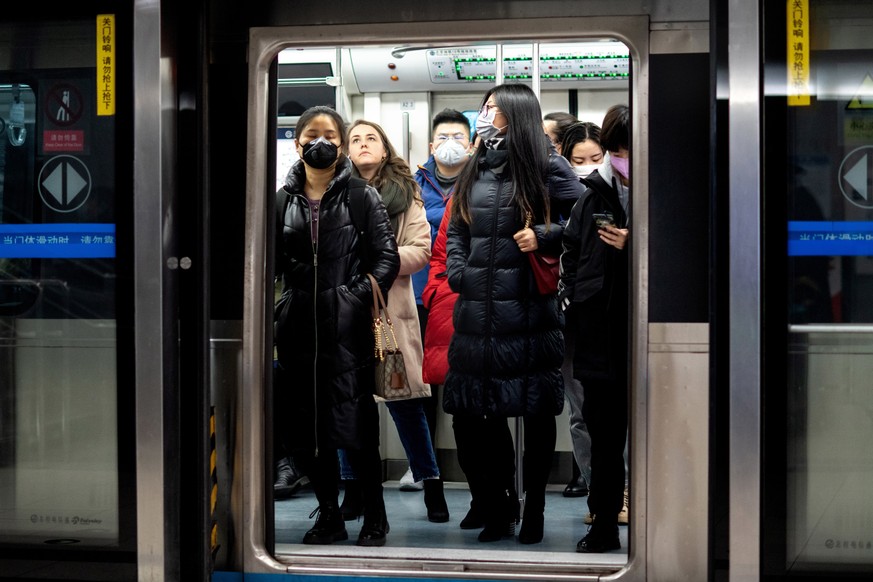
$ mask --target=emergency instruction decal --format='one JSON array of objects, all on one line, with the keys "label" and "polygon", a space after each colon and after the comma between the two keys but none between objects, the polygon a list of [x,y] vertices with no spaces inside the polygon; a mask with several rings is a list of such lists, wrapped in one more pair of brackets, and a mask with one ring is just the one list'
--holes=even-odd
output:
[{"label": "emergency instruction decal", "polygon": [[96,36],[97,56],[97,73],[96,77],[97,111],[97,116],[111,116],[115,114],[115,14],[103,14],[97,16]]},{"label": "emergency instruction decal", "polygon": [[809,13],[808,0],[787,0],[787,80],[788,106],[810,106],[810,96]]}]

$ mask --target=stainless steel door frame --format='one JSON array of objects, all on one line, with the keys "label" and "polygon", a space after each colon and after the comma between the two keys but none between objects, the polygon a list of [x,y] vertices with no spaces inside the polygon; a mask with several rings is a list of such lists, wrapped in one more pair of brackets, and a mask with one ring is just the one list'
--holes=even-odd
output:
[{"label": "stainless steel door frame", "polygon": [[168,530],[176,520],[168,519],[167,483],[173,469],[166,464],[170,439],[165,413],[169,389],[174,389],[178,338],[173,323],[175,296],[168,291],[173,274],[165,259],[175,238],[165,235],[165,219],[167,208],[175,191],[171,160],[175,159],[175,140],[166,136],[175,136],[175,88],[169,60],[162,53],[160,0],[140,0],[134,6],[134,125],[133,129],[134,171],[135,294],[136,426],[137,520],[138,580],[162,580],[174,573],[171,563],[178,563],[178,548],[167,545],[174,539]]},{"label": "stainless steel door frame", "polygon": [[[611,37],[622,41],[631,49],[632,69],[631,91],[634,192],[634,224],[648,225],[648,80],[649,20],[647,15],[631,17],[550,18],[532,19],[255,28],[250,32],[245,238],[242,378],[240,400],[241,467],[240,482],[244,490],[242,514],[235,517],[244,538],[237,541],[243,546],[243,570],[249,572],[295,571],[324,574],[334,568],[347,574],[353,571],[333,558],[330,564],[313,558],[290,567],[272,558],[265,545],[264,450],[265,354],[269,348],[265,298],[271,285],[267,279],[266,250],[268,178],[268,88],[270,64],[280,50],[290,47],[433,43],[469,43],[474,37],[478,41],[538,40],[543,41]],[[641,227],[634,235],[632,265],[634,284],[632,292],[633,318],[631,421],[633,427],[631,449],[633,468],[632,530],[627,566],[613,576],[620,579],[643,580],[646,574],[646,478],[648,302],[648,251],[647,228]],[[422,568],[422,560],[383,559],[383,569],[365,569],[368,575],[409,573]],[[469,578],[476,567],[493,573],[494,567],[465,564],[470,568],[457,570],[457,576]],[[554,579],[554,573],[532,574],[528,567],[523,571],[528,578]],[[582,579],[581,569],[575,568],[578,579]]]},{"label": "stainless steel door frame", "polygon": [[730,211],[729,219],[730,273],[729,303],[730,315],[730,360],[729,461],[730,488],[729,581],[734,582],[758,580],[760,575],[761,431],[761,211],[761,109],[762,97],[760,57],[760,18],[758,1],[731,0],[729,7],[729,123]]}]

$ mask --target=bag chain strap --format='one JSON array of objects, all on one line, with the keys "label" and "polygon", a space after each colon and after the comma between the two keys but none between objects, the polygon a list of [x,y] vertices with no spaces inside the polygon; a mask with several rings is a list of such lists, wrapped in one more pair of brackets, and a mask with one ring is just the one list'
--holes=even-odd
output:
[{"label": "bag chain strap", "polygon": [[[370,280],[373,294],[373,321],[375,341],[374,352],[375,357],[380,361],[384,360],[384,352],[399,351],[399,344],[396,337],[391,319],[382,293],[373,275],[368,273],[367,275]],[[386,324],[394,345],[393,351],[386,330]],[[384,311],[385,317],[385,322],[381,316],[381,311]]]}]

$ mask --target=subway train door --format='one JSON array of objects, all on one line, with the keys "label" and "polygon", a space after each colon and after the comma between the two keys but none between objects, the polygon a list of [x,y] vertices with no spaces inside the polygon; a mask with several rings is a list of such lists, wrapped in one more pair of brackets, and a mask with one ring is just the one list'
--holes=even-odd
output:
[{"label": "subway train door", "polygon": [[47,16],[33,9],[20,20],[6,20],[0,27],[0,197],[0,578],[33,579],[93,579],[108,572],[121,581],[136,578],[136,495],[134,437],[133,265],[132,172],[130,133],[132,111],[129,68],[116,63],[131,63],[131,18],[128,10],[114,4],[107,11],[67,8]]},{"label": "subway train door", "polygon": [[[760,61],[768,65],[762,72],[761,109],[753,111],[751,102],[732,103],[732,144],[759,139],[754,116],[760,111],[760,145],[744,148],[736,163],[732,158],[732,278],[732,378],[731,580],[822,579],[868,578],[873,570],[873,459],[869,444],[873,436],[873,308],[870,301],[873,270],[873,11],[868,3],[800,1],[764,3]],[[745,64],[732,70],[732,93],[739,91],[758,59],[749,57],[757,42],[731,38],[731,44],[748,46],[736,58]],[[760,289],[743,290],[748,274],[760,281]]]}]

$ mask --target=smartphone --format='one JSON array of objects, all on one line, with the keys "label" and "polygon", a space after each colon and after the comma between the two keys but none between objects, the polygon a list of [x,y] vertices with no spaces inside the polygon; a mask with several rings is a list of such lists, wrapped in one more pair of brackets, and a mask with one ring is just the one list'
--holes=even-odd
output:
[{"label": "smartphone", "polygon": [[615,226],[613,215],[609,212],[605,212],[603,213],[593,213],[592,216],[598,228],[603,228],[606,226]]}]

